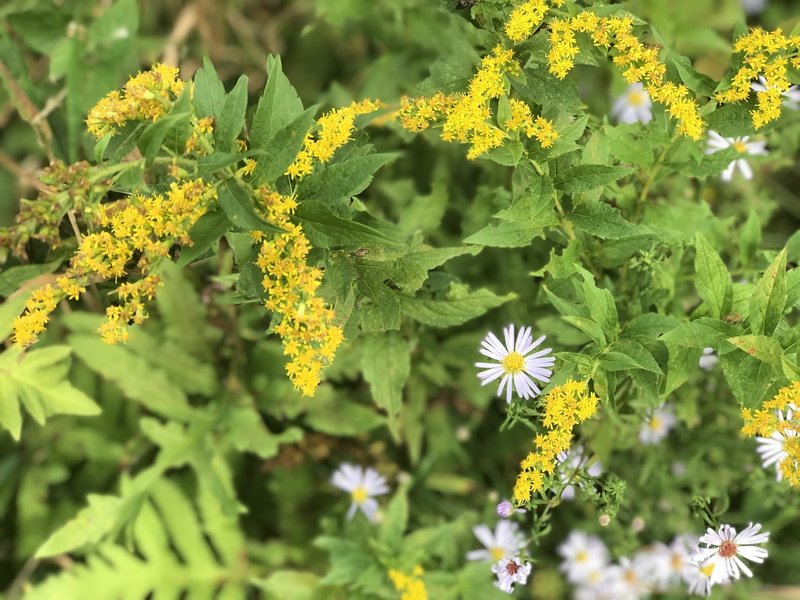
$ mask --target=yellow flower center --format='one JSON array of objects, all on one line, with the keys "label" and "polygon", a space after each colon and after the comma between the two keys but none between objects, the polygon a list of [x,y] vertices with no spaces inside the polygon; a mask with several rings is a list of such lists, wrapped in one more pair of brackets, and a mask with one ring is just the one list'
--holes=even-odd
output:
[{"label": "yellow flower center", "polygon": [[651,420],[649,425],[650,429],[654,431],[658,431],[661,427],[662,425],[662,421],[660,417],[656,416],[654,416]]},{"label": "yellow flower center", "polygon": [[628,93],[628,102],[630,105],[635,107],[640,106],[645,103],[645,95],[643,91],[635,90]]},{"label": "yellow flower center", "polygon": [[588,559],[588,555],[586,551],[580,550],[582,551],[577,552],[575,556],[575,561],[580,563],[584,562]]},{"label": "yellow flower center", "polygon": [[498,561],[502,559],[506,554],[504,549],[499,547],[494,547],[490,549],[490,553],[494,562]]},{"label": "yellow flower center", "polygon": [[506,374],[515,374],[523,371],[524,365],[524,358],[519,352],[511,352],[503,359],[502,364],[503,368]]},{"label": "yellow flower center", "polygon": [[700,567],[700,572],[706,577],[710,577],[714,569],[714,563],[710,563],[704,567]]},{"label": "yellow flower center", "polygon": [[351,493],[351,497],[354,502],[358,504],[364,503],[368,498],[368,493],[365,487],[361,486],[357,486]]},{"label": "yellow flower center", "polygon": [[733,148],[738,152],[743,154],[747,152],[747,148],[745,143],[744,142],[739,140],[740,141],[735,141],[732,145]]}]

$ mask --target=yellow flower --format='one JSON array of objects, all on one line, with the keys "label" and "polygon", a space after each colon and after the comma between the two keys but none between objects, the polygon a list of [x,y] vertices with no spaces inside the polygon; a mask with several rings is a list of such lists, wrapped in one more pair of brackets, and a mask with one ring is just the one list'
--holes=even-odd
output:
[{"label": "yellow flower", "polygon": [[537,435],[534,441],[535,450],[529,453],[520,463],[520,470],[512,494],[516,504],[527,504],[531,499],[533,494],[544,491],[547,481],[546,477],[555,471],[558,453],[567,451],[570,447],[573,435],[573,428],[578,424],[590,418],[596,411],[599,400],[595,394],[589,391],[587,382],[570,381],[554,388],[544,397],[544,413],[543,424],[548,431],[542,434]]},{"label": "yellow flower", "polygon": [[511,40],[517,43],[521,42],[530,37],[534,30],[541,24],[548,9],[546,0],[526,0],[514,8],[505,25],[505,33]]},{"label": "yellow flower", "polygon": [[122,91],[112,91],[99,101],[89,112],[86,121],[89,132],[98,139],[109,133],[114,134],[119,127],[132,120],[156,120],[168,112],[174,102],[183,90],[184,82],[178,79],[179,69],[166,65],[158,64],[151,69],[131,77],[124,87]]},{"label": "yellow flower", "polygon": [[364,100],[359,102],[354,102],[346,107],[332,110],[317,120],[316,131],[307,135],[302,149],[294,161],[287,169],[285,174],[295,179],[301,178],[313,172],[313,160],[323,163],[330,161],[336,150],[348,142],[355,127],[355,120],[357,116],[378,110],[381,106],[380,102],[369,100]]},{"label": "yellow flower", "polygon": [[267,220],[285,231],[273,238],[262,240],[256,263],[264,274],[262,284],[269,297],[264,306],[274,313],[277,320],[274,330],[282,338],[284,354],[291,359],[286,367],[287,373],[294,386],[307,396],[312,396],[320,382],[323,368],[333,360],[336,350],[343,340],[343,330],[334,323],[335,313],[315,294],[322,280],[323,274],[321,270],[307,264],[306,258],[310,250],[310,244],[302,231],[302,227],[291,222],[290,217],[296,206],[295,199],[262,187],[258,191],[262,213]]},{"label": "yellow flower", "polygon": [[423,569],[419,564],[413,568],[411,573],[407,574],[395,569],[390,569],[388,575],[396,590],[401,593],[400,600],[428,600],[428,593],[424,582],[421,577],[424,573]]}]

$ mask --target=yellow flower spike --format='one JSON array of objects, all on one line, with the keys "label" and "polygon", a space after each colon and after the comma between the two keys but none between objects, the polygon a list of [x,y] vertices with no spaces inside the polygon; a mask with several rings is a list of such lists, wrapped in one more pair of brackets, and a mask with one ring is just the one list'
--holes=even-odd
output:
[{"label": "yellow flower spike", "polygon": [[323,301],[315,295],[323,277],[322,270],[305,263],[311,246],[300,226],[291,222],[290,217],[297,205],[295,198],[281,195],[263,186],[258,191],[262,213],[267,221],[283,229],[284,233],[262,241],[256,263],[264,275],[262,285],[269,296],[265,303],[266,308],[276,314],[280,320],[273,330],[282,338],[284,355],[292,358],[286,366],[287,375],[296,389],[306,396],[312,396],[320,383],[322,370],[333,360],[336,351],[343,340],[343,330],[334,324],[335,313],[326,307]]},{"label": "yellow flower spike", "polygon": [[388,576],[397,591],[401,593],[400,600],[428,600],[428,592],[422,577],[424,574],[424,570],[420,565],[416,565],[409,574],[396,569],[389,569]]},{"label": "yellow flower spike", "polygon": [[536,436],[534,442],[536,449],[523,459],[512,494],[516,504],[527,504],[531,499],[533,494],[544,491],[545,477],[556,470],[558,453],[569,451],[573,435],[572,430],[578,424],[588,419],[596,412],[599,400],[595,394],[589,391],[587,383],[571,380],[552,389],[544,398],[544,413],[543,424],[548,431]]}]

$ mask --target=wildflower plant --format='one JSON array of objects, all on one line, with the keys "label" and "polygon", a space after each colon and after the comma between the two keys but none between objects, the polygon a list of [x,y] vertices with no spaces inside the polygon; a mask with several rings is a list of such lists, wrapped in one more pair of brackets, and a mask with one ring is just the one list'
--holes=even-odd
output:
[{"label": "wildflower plant", "polygon": [[[800,284],[796,162],[800,139],[797,13],[772,6],[749,28],[738,0],[713,13],[692,0],[677,0],[666,17],[655,3],[560,0],[356,1],[310,0],[288,9],[234,2],[218,23],[192,2],[180,9],[171,32],[139,1],[14,3],[0,10],[0,121],[12,124],[0,139],[0,175],[14,171],[24,197],[0,214],[0,334],[0,446],[4,540],[0,574],[8,598],[154,597],[475,599],[708,595],[725,585],[733,597],[755,597],[760,583],[796,585],[800,463]],[[688,26],[674,15],[705,11]],[[34,168],[15,158],[23,145]]]}]

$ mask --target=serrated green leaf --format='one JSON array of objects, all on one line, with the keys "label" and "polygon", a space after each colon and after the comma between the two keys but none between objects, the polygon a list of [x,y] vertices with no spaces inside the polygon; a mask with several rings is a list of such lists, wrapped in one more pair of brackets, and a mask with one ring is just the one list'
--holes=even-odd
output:
[{"label": "serrated green leaf", "polygon": [[553,180],[555,188],[571,194],[588,191],[617,181],[632,173],[633,169],[626,167],[618,167],[594,164],[585,164],[571,167],[559,173]]},{"label": "serrated green leaf", "polygon": [[377,406],[385,410],[387,414],[389,427],[395,437],[399,436],[398,424],[397,420],[402,403],[403,389],[410,372],[410,352],[409,343],[396,332],[391,331],[386,333],[366,335],[362,344],[362,354],[361,365],[365,380],[370,384],[373,398]]},{"label": "serrated green leaf", "polygon": [[435,327],[446,327],[458,325],[483,314],[489,310],[516,298],[516,294],[507,294],[500,297],[487,289],[480,289],[466,294],[440,300],[404,297],[400,297],[401,306],[404,314],[421,323]]},{"label": "serrated green leaf", "polygon": [[226,95],[221,111],[217,118],[214,130],[215,146],[218,151],[227,152],[234,147],[236,139],[244,126],[247,103],[247,76],[241,75],[237,81],[233,89]]},{"label": "serrated green leaf", "polygon": [[250,140],[252,148],[265,148],[267,144],[280,130],[285,128],[303,113],[303,105],[297,93],[283,72],[280,57],[269,55],[267,61],[268,80],[254,115]]},{"label": "serrated green leaf", "polygon": [[256,213],[250,192],[231,179],[218,186],[218,202],[232,225],[246,231],[261,231],[269,233],[281,233],[281,229],[269,223]]},{"label": "serrated green leaf", "polygon": [[98,542],[113,529],[118,519],[122,505],[121,499],[113,496],[104,496],[90,493],[87,497],[88,506],[80,511],[75,517],[51,535],[43,545],[37,550],[35,557],[39,559],[66,553],[86,545]]},{"label": "serrated green leaf", "polygon": [[578,229],[602,239],[620,239],[645,235],[653,235],[647,228],[631,223],[625,219],[619,211],[603,202],[586,202],[576,205],[569,215],[569,219]]},{"label": "serrated green leaf", "polygon": [[783,349],[778,341],[767,336],[761,335],[745,335],[728,338],[729,342],[749,355],[759,360],[770,364],[779,369],[782,369]]},{"label": "serrated green leaf", "polygon": [[272,184],[281,176],[292,163],[302,148],[307,134],[313,123],[317,108],[314,106],[302,112],[294,119],[279,130],[261,146],[256,149],[257,165],[253,173],[253,180],[258,184]]},{"label": "serrated green leaf", "polygon": [[716,251],[701,234],[697,232],[695,240],[696,253],[695,258],[695,285],[709,315],[715,318],[722,318],[728,315],[732,309],[733,293],[733,285],[727,268]]},{"label": "serrated green leaf", "polygon": [[298,199],[302,202],[311,201],[327,203],[332,203],[347,199],[358,194],[367,188],[377,170],[398,157],[396,153],[380,153],[356,157],[316,169],[313,174],[303,179],[300,183],[297,190]]},{"label": "serrated green leaf", "polygon": [[782,317],[785,309],[787,298],[786,269],[787,252],[785,247],[775,258],[756,285],[751,298],[749,315],[751,331],[756,334],[772,335]]},{"label": "serrated green leaf", "polygon": [[208,58],[203,58],[203,67],[196,72],[194,78],[194,95],[193,102],[197,112],[197,117],[212,117],[216,118],[221,114],[225,99],[225,91],[223,83],[219,78],[213,64]]}]

